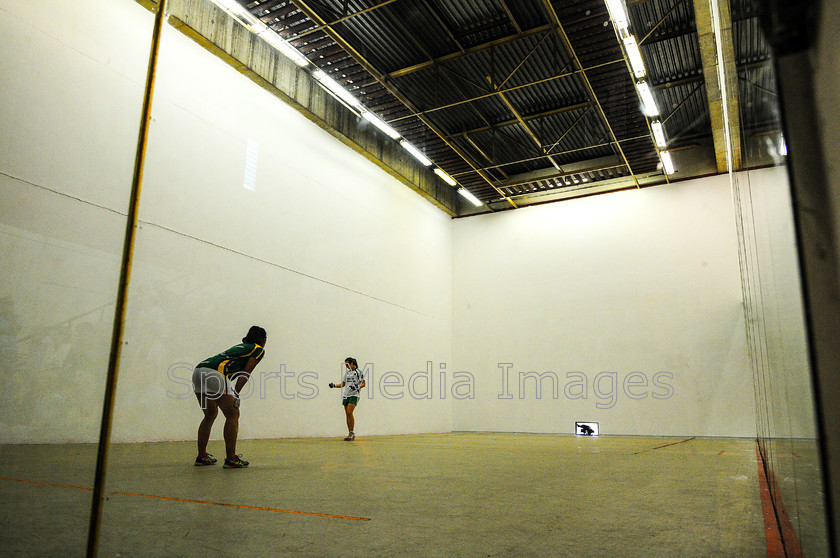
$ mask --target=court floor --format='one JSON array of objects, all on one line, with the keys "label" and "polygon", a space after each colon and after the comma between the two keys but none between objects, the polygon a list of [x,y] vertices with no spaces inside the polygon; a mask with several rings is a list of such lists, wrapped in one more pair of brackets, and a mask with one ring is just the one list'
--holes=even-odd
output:
[{"label": "court floor", "polygon": [[[252,466],[239,470],[193,466],[194,442],[116,444],[111,448],[99,556],[647,556],[767,556],[767,551],[754,440],[713,438],[584,437],[528,434],[454,433],[440,434],[361,437],[352,443],[336,438],[241,440],[239,449]],[[84,555],[96,448],[92,445],[33,446],[0,446],[0,547],[5,555],[44,556]],[[212,441],[210,452],[222,456],[222,441]]]}]

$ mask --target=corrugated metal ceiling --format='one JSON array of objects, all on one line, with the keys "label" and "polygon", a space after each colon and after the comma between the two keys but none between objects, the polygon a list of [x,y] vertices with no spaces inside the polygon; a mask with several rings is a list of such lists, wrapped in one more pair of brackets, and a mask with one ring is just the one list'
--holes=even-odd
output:
[{"label": "corrugated metal ceiling", "polygon": [[[239,0],[248,10],[290,42],[312,62],[344,86],[369,109],[381,117],[478,198],[496,207],[513,206],[518,196],[619,179],[666,181],[647,118],[642,112],[633,77],[603,0]],[[712,131],[692,0],[626,0],[633,32],[639,42],[647,73],[671,149],[685,149],[712,139]],[[755,0],[733,0],[731,8],[742,127],[746,134],[778,129],[774,80],[769,52],[760,29]]]}]

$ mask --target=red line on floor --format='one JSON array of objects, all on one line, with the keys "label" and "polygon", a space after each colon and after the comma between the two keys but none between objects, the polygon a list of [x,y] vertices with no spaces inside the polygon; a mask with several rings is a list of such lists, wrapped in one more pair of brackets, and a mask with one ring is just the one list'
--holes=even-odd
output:
[{"label": "red line on floor", "polygon": [[669,443],[639,451],[634,453],[633,455],[637,455],[643,453],[659,449],[671,446],[685,443],[691,441],[695,439],[695,437],[691,437],[686,439],[674,442]]},{"label": "red line on floor", "polygon": [[0,480],[4,480],[9,481],[32,484],[75,489],[88,491],[92,491],[92,488],[70,485],[55,483],[36,481],[21,479],[5,477],[0,477]]},{"label": "red line on floor", "polygon": [[255,506],[208,501],[178,498],[136,493],[122,492],[111,492],[110,495],[121,495],[141,497],[171,501],[223,506],[244,509],[294,514],[325,517],[350,520],[365,521],[370,521],[370,518],[311,512],[307,512]]},{"label": "red line on floor", "polygon": [[[799,558],[803,556],[798,539],[788,516],[781,501],[781,494],[773,473],[769,470],[769,480],[765,471],[764,462],[756,442],[756,450],[761,498],[765,529],[767,552],[768,557],[773,558],[795,557]],[[771,494],[771,489],[778,496],[775,507]]]},{"label": "red line on floor", "polygon": [[[304,515],[350,520],[363,521],[370,521],[370,518],[311,512],[291,510],[226,503],[170,497],[159,496],[146,494],[123,492],[111,492],[110,495],[123,495],[190,503],[214,505],[244,509]],[[0,477],[0,480],[31,484],[65,488],[69,488],[88,491],[92,491],[92,488],[63,484],[4,477]]]}]

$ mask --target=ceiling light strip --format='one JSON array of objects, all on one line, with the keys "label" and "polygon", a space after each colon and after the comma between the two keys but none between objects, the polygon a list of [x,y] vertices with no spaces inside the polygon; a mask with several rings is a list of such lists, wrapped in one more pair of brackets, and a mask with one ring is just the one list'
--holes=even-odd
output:
[{"label": "ceiling light strip", "polygon": [[[417,107],[391,83],[388,78],[384,75],[351,44],[332,28],[327,27],[323,31],[332,39],[364,69],[369,73],[371,77],[413,113],[417,113]],[[477,175],[496,191],[501,194],[496,185],[486,174],[479,170],[469,156],[456,144],[447,139],[446,135],[430,120],[419,114],[419,119],[453,151],[457,154],[475,171]],[[318,13],[309,6],[309,0],[295,0],[295,4],[315,25],[322,25],[326,23]],[[516,204],[511,201],[511,205],[516,208]]]},{"label": "ceiling light strip", "polygon": [[414,146],[406,140],[404,139],[400,141],[400,145],[413,156],[422,164],[427,167],[432,165],[432,161],[430,160],[421,152]]},{"label": "ceiling light strip", "polygon": [[483,205],[483,203],[471,193],[463,187],[458,188],[458,193],[469,201],[475,206],[478,207]]},{"label": "ceiling light strip", "polygon": [[675,170],[671,156],[670,151],[662,151],[659,153],[663,166],[663,170],[667,175],[674,174]]},{"label": "ceiling light strip", "polygon": [[636,82],[636,88],[642,100],[642,107],[643,113],[647,116],[659,116],[659,110],[648,84],[644,81]]},{"label": "ceiling light strip", "polygon": [[655,141],[657,147],[662,148],[667,147],[667,143],[664,131],[664,128],[661,122],[657,120],[651,123],[651,127]]},{"label": "ceiling light strip", "polygon": [[442,179],[450,185],[455,186],[457,185],[457,181],[450,176],[444,171],[440,167],[434,168],[434,173],[438,175]]},{"label": "ceiling light strip", "polygon": [[578,69],[573,73],[580,73],[582,78],[583,84],[588,95],[596,107],[601,120],[609,135],[609,139],[615,145],[619,155],[626,166],[629,173],[633,179],[635,186],[640,187],[639,182],[616,136],[587,74],[588,70],[603,66],[612,62],[596,65],[588,68],[584,68],[575,50],[551,0],[542,0],[543,9],[548,16],[550,20],[556,27],[556,29],[560,36],[563,45],[571,56],[575,65]]},{"label": "ceiling light strip", "polygon": [[[400,145],[426,167],[434,164],[422,152],[405,139],[401,139],[400,133],[364,106],[352,93],[321,69],[317,68],[311,74],[328,92],[392,139],[399,140]],[[281,36],[252,14],[236,0],[211,0],[215,4],[300,67],[305,68],[310,65],[306,57]],[[458,186],[458,182],[437,166],[433,171],[452,187]],[[459,187],[458,192],[476,206],[484,204],[463,187]]]},{"label": "ceiling light strip", "polygon": [[327,88],[331,92],[346,104],[358,111],[364,110],[363,105],[345,88],[327,74],[323,70],[317,69],[311,75]]},{"label": "ceiling light strip", "polygon": [[362,113],[362,117],[372,123],[376,127],[393,139],[397,139],[401,136],[398,132],[370,111],[365,109]]},{"label": "ceiling light strip", "polygon": [[[633,77],[637,80],[635,86],[642,103],[642,111],[646,117],[659,117],[659,110],[649,85],[646,80],[647,73],[638,43],[630,30],[630,18],[622,0],[604,0],[627,57]],[[661,149],[667,147],[667,140],[662,122],[657,119],[649,124],[656,148],[666,177],[676,171],[670,153]],[[718,43],[718,55],[721,56],[720,47]],[[717,0],[711,0],[713,4]]]}]

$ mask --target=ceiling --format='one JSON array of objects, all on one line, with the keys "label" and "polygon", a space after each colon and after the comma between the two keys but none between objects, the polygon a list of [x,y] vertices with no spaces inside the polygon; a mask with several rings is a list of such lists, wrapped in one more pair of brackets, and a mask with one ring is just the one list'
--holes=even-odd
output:
[{"label": "ceiling", "polygon": [[[629,62],[603,0],[238,0],[240,4],[342,85],[369,110],[380,117],[493,211],[574,195],[648,185],[725,171],[726,106],[735,169],[767,164],[778,148],[781,128],[770,51],[761,33],[757,0],[733,0],[720,8],[721,45],[715,45],[709,0],[625,0],[631,31],[638,42],[659,116],[645,117]],[[668,146],[657,149],[651,129],[651,120],[662,122]],[[677,171],[666,176],[658,152],[669,150]]]}]

